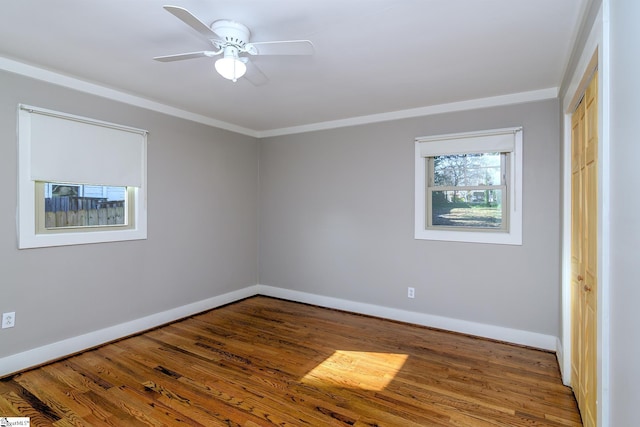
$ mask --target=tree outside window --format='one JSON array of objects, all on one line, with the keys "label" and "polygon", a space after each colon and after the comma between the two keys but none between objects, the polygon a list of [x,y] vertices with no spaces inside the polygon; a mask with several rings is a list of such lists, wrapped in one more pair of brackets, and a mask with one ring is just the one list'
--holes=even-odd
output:
[{"label": "tree outside window", "polygon": [[504,229],[505,220],[503,210],[503,156],[499,153],[471,153],[436,156],[428,159],[430,166],[430,181],[429,190],[431,194],[430,227],[466,227],[488,229]]}]

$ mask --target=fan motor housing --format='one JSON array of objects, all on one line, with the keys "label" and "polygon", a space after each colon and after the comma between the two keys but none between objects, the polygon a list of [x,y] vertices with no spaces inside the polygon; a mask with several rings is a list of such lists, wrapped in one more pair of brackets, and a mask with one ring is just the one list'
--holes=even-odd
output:
[{"label": "fan motor housing", "polygon": [[[250,36],[250,31],[244,24],[229,20],[217,20],[211,24],[211,30],[217,34],[221,38],[225,40],[229,44],[239,47],[244,47],[249,42]],[[223,45],[218,47],[224,47]]]}]

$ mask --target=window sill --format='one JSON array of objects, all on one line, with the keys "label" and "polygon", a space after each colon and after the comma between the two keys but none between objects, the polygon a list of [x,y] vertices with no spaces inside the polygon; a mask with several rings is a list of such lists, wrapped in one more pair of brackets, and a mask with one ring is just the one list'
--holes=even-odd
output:
[{"label": "window sill", "polygon": [[26,236],[21,236],[19,244],[19,249],[73,245],[135,240],[142,240],[147,238],[146,234],[146,230],[140,230],[132,229],[130,230],[108,231],[84,232],[78,233],[40,234],[33,234]]},{"label": "window sill", "polygon": [[446,230],[429,230],[416,228],[415,235],[415,240],[430,240],[475,243],[495,244],[514,245],[522,245],[522,240],[521,233],[512,226],[511,232],[476,231],[460,230],[462,231]]}]

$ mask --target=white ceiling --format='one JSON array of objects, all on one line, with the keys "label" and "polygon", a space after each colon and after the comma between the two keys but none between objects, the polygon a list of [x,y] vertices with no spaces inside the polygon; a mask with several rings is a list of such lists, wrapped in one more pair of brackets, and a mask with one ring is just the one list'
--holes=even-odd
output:
[{"label": "white ceiling", "polygon": [[[587,0],[134,0],[3,0],[0,18],[0,56],[110,88],[259,133],[280,129],[518,93],[549,90],[559,87]],[[252,57],[252,61],[270,78],[267,84],[255,87],[243,78],[234,84],[214,73],[214,59],[203,58],[167,63],[155,62],[151,57],[211,49],[208,41],[161,7],[166,3],[184,7],[207,24],[222,17],[244,23],[253,31],[251,41],[310,39],[317,51],[313,57]]]}]

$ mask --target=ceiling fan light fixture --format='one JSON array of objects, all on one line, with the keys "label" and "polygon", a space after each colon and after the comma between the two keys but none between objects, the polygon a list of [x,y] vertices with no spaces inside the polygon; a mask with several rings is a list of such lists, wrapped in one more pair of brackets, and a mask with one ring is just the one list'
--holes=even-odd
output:
[{"label": "ceiling fan light fixture", "polygon": [[[208,40],[215,50],[192,52],[154,57],[154,60],[162,62],[170,62],[204,57],[211,58],[222,53],[223,57],[214,62],[216,71],[224,78],[235,82],[246,74],[249,57],[239,55],[247,53],[251,56],[260,55],[311,55],[315,52],[312,42],[308,40],[291,40],[250,42],[251,32],[246,26],[240,23],[226,19],[217,20],[208,26],[186,9],[178,6],[164,5],[164,9],[172,14]],[[264,84],[268,79],[255,64],[250,64],[251,69],[247,80],[255,86]]]},{"label": "ceiling fan light fixture", "polygon": [[234,56],[225,56],[215,61],[215,68],[218,73],[223,77],[234,82],[235,82],[245,74],[247,69],[246,64],[236,57]]}]

